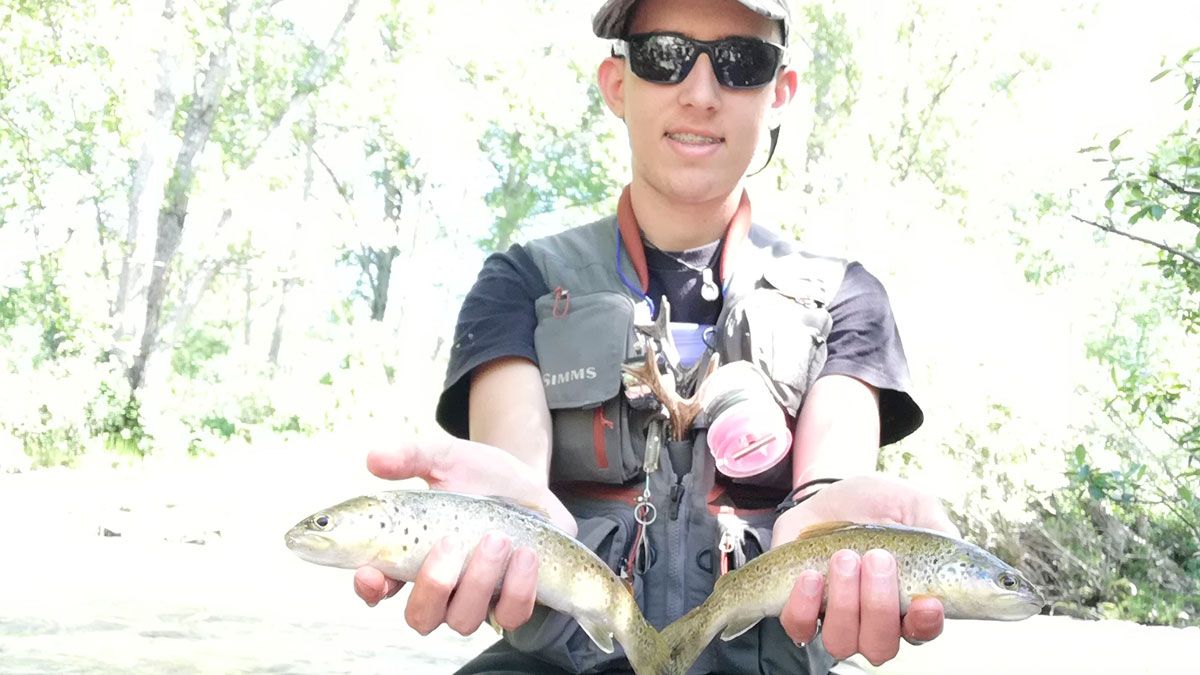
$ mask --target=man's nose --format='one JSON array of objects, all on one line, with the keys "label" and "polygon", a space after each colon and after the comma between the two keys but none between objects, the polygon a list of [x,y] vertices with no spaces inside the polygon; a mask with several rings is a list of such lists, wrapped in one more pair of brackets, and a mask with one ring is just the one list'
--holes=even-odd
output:
[{"label": "man's nose", "polygon": [[708,109],[715,109],[719,107],[721,99],[720,85],[717,81],[713,66],[708,54],[701,54],[689,74],[678,86],[680,87],[679,98],[681,104]]}]

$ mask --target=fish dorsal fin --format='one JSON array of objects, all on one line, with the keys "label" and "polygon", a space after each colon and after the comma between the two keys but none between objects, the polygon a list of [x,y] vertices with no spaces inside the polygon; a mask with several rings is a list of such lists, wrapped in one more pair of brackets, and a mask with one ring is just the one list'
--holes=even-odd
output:
[{"label": "fish dorsal fin", "polygon": [[525,502],[505,496],[492,495],[488,498],[494,500],[514,509],[528,513],[551,523],[551,517],[549,513],[539,505],[528,502]]},{"label": "fish dorsal fin", "polygon": [[613,653],[614,649],[612,632],[606,627],[596,624],[591,619],[577,618],[578,623],[591,640],[595,643],[600,650],[607,654]]},{"label": "fish dorsal fin", "polygon": [[740,636],[750,630],[761,621],[762,617],[757,617],[749,619],[740,619],[728,624],[720,636],[723,641],[730,641]]},{"label": "fish dorsal fin", "polygon": [[827,522],[815,524],[806,528],[799,533],[796,538],[797,540],[813,538],[829,534],[841,530],[858,526],[858,524],[848,521],[829,521]]}]

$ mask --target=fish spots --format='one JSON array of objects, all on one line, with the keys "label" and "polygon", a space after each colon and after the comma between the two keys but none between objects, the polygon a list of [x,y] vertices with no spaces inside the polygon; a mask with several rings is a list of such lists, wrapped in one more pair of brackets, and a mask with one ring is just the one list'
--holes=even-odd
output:
[{"label": "fish spots", "polygon": [[386,524],[384,521],[380,521],[379,525],[381,530],[386,528]]}]

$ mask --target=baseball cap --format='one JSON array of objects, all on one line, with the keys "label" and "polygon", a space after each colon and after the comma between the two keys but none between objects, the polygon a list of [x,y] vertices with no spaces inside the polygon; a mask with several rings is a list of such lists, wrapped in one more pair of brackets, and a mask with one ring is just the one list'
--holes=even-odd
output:
[{"label": "baseball cap", "polygon": [[[631,12],[639,0],[607,0],[596,13],[593,18],[593,30],[596,36],[605,39],[617,39],[625,37],[625,33]],[[769,19],[780,21],[782,25],[783,44],[787,45],[790,27],[791,12],[788,0],[737,0],[745,7]]]}]

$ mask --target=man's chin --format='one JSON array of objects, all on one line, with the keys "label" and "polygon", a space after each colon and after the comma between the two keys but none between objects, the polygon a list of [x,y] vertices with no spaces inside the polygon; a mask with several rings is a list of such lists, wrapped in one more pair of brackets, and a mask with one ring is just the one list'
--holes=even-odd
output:
[{"label": "man's chin", "polygon": [[664,197],[675,203],[691,205],[706,204],[727,199],[731,193],[739,188],[739,181],[723,176],[716,176],[710,171],[685,168],[672,168],[660,172],[657,176],[645,181],[649,186]]}]

